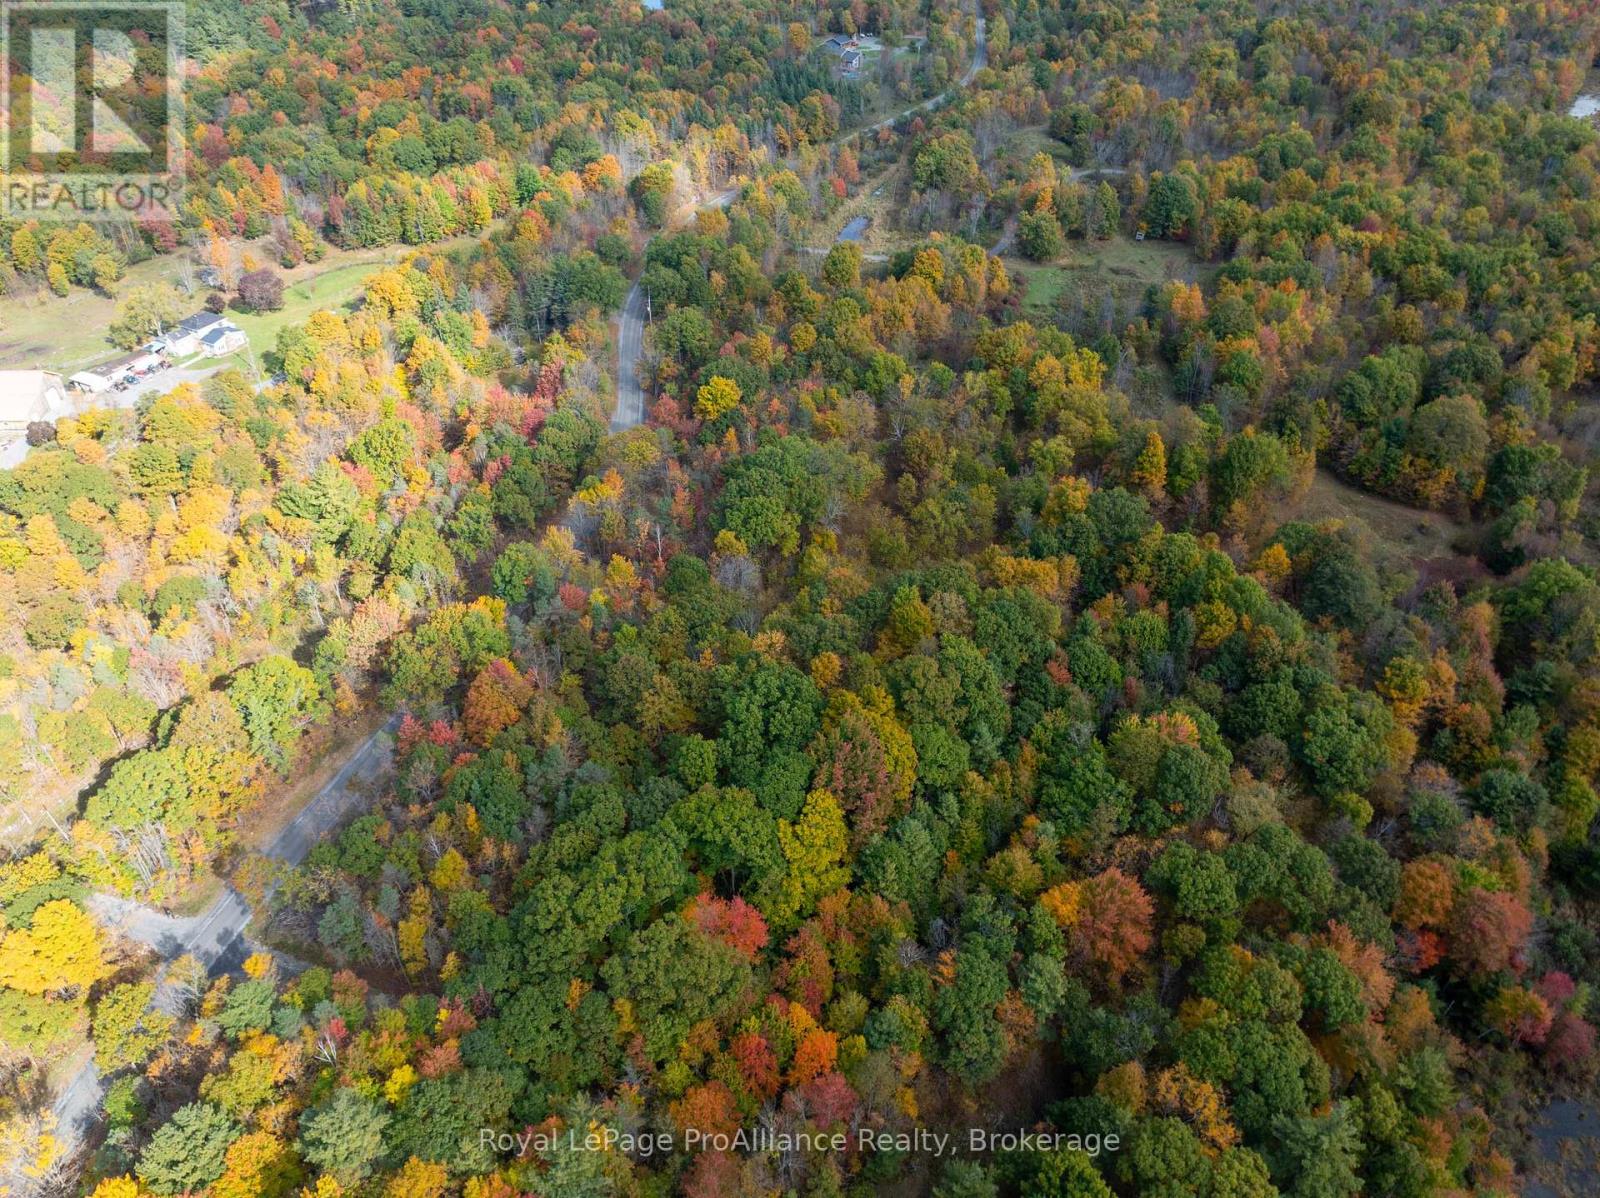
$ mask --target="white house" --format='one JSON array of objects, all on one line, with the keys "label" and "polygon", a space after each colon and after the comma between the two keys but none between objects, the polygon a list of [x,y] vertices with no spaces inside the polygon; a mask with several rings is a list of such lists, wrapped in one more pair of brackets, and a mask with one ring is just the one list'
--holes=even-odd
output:
[{"label": "white house", "polygon": [[40,421],[53,422],[69,412],[66,392],[59,374],[42,370],[2,370],[0,374],[0,438],[24,434],[29,423]]},{"label": "white house", "polygon": [[246,334],[231,322],[225,321],[207,331],[200,339],[200,350],[206,357],[222,357],[244,348],[248,340]]},{"label": "white house", "polygon": [[165,353],[176,359],[188,358],[202,351],[202,339],[219,325],[232,325],[222,315],[203,311],[187,318],[157,338],[145,347],[148,352]]}]

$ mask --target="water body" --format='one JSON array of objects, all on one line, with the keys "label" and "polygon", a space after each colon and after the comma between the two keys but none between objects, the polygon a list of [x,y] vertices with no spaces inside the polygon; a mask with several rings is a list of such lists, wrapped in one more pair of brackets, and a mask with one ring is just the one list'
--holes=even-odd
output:
[{"label": "water body", "polygon": [[1600,1180],[1600,1111],[1588,1103],[1568,1098],[1555,1100],[1538,1115],[1530,1136],[1534,1167],[1522,1190],[1524,1198],[1560,1198],[1564,1195],[1600,1192],[1596,1187]]},{"label": "water body", "polygon": [[869,218],[865,216],[858,216],[851,219],[843,228],[836,239],[839,242],[856,242],[860,241],[869,225]]},{"label": "water body", "polygon": [[1600,113],[1600,94],[1585,94],[1578,96],[1569,110],[1569,116],[1580,118],[1590,118]]},{"label": "water body", "polygon": [[641,0],[643,6],[646,10],[659,11],[663,9],[665,0]]}]

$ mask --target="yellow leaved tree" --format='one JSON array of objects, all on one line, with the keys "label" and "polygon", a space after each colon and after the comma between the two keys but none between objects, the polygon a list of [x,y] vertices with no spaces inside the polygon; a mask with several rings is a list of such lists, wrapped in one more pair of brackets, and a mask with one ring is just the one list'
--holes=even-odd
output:
[{"label": "yellow leaved tree", "polygon": [[103,932],[91,917],[67,899],[59,899],[40,906],[29,927],[10,930],[0,942],[0,982],[16,990],[36,995],[76,988],[86,988],[112,973],[106,958]]}]

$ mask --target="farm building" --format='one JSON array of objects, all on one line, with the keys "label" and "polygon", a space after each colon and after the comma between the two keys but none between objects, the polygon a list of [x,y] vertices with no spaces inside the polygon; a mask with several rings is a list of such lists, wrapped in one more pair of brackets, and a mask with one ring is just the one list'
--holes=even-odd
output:
[{"label": "farm building", "polygon": [[35,422],[53,422],[68,412],[66,392],[59,374],[42,370],[0,370],[0,437],[9,437],[25,433],[29,424]]}]

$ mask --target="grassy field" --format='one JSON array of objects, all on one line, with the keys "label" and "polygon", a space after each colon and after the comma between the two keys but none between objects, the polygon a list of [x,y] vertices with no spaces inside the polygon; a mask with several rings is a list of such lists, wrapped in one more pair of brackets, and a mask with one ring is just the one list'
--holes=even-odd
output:
[{"label": "grassy field", "polygon": [[[38,297],[8,297],[0,315],[0,368],[17,369],[48,368],[68,375],[102,360],[117,352],[106,339],[105,331],[115,317],[116,300],[98,293],[76,288],[62,298],[45,291]],[[118,288],[122,290],[154,282],[178,282],[181,264],[175,255],[161,255],[130,267]]]},{"label": "grassy field", "polygon": [[1214,269],[1196,261],[1185,244],[1153,240],[1139,241],[1120,235],[1105,241],[1072,241],[1066,254],[1055,263],[1032,263],[1020,258],[1007,259],[1007,267],[1024,287],[1024,306],[1043,312],[1052,311],[1061,292],[1074,283],[1109,281],[1125,301],[1139,299],[1147,287],[1175,279],[1203,282]]},{"label": "grassy field", "polygon": [[324,309],[340,309],[351,303],[360,293],[365,280],[380,268],[380,262],[348,262],[332,267],[285,288],[283,309],[273,312],[258,313],[229,311],[228,316],[249,336],[251,345],[257,355],[274,347],[279,331],[289,325],[302,323],[315,312]]},{"label": "grassy field", "polygon": [[1400,550],[1417,563],[1455,556],[1471,535],[1471,529],[1443,513],[1422,510],[1363,491],[1342,481],[1325,469],[1318,469],[1306,493],[1283,518],[1317,522],[1332,519],[1361,521],[1383,542]]},{"label": "grassy field", "polygon": [[1067,148],[1064,143],[1051,136],[1043,126],[1027,126],[1017,130],[1005,147],[1006,154],[1025,164],[1037,153],[1042,152],[1063,166],[1067,166]]},{"label": "grassy field", "polygon": [[1027,265],[1008,262],[1014,276],[1022,283],[1024,307],[1047,312],[1053,309],[1056,300],[1072,278],[1072,273],[1062,267],[1047,265]]},{"label": "grassy field", "polygon": [[[105,335],[116,314],[117,298],[75,288],[69,295],[10,298],[0,310],[0,369],[46,368],[68,375],[115,356],[118,352]],[[340,308],[355,299],[366,276],[413,251],[413,247],[395,246],[354,251],[330,250],[321,261],[281,272],[286,284],[284,309],[274,313],[227,313],[249,336],[256,354],[274,346],[279,328],[303,320],[320,308]],[[130,267],[118,291],[153,282],[179,283],[183,267],[177,255],[161,255]],[[437,253],[472,238],[458,238],[430,249]],[[203,296],[194,294],[194,309],[199,310]]]}]

